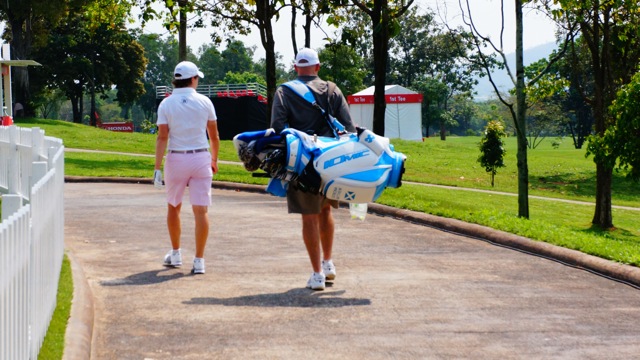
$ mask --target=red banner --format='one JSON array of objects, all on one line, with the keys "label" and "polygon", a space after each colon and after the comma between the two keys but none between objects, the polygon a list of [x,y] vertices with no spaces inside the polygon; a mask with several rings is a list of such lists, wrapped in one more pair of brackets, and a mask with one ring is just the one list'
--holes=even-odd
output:
[{"label": "red banner", "polygon": [[103,123],[99,126],[106,130],[120,132],[132,132],[134,131],[134,127],[133,123],[127,122],[114,122],[110,123]]},{"label": "red banner", "polygon": [[[421,103],[423,99],[423,94],[388,94],[384,96],[387,104],[398,103]],[[374,104],[374,95],[348,95],[348,104]]]}]

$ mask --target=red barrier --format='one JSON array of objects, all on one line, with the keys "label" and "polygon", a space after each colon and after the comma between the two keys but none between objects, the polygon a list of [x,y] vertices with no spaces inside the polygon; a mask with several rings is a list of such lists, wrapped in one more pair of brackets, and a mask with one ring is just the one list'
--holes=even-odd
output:
[{"label": "red barrier", "polygon": [[2,116],[2,126],[9,126],[13,125],[13,121],[11,116],[10,116],[4,115],[6,116]]}]

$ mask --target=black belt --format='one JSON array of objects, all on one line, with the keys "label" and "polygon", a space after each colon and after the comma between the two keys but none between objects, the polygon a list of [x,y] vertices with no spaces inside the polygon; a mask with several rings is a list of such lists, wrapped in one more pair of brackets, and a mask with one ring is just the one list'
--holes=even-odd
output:
[{"label": "black belt", "polygon": [[202,152],[208,151],[208,149],[206,148],[201,148],[203,149],[187,150],[169,150],[170,153],[186,154],[190,154]]}]

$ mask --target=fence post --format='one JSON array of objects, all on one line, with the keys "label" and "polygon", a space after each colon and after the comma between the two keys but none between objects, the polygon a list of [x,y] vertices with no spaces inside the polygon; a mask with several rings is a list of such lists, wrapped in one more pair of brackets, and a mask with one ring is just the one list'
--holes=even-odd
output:
[{"label": "fence post", "polygon": [[32,189],[35,184],[41,179],[45,176],[48,170],[48,163],[45,161],[38,161],[32,163],[32,175],[30,185],[30,189]]},{"label": "fence post", "polygon": [[18,152],[19,130],[15,125],[9,127],[9,169],[7,182],[8,194],[19,194],[20,178],[19,156]]},{"label": "fence post", "polygon": [[32,127],[31,132],[32,140],[31,138],[32,157],[32,161],[37,161],[41,160],[40,158],[41,150],[44,140],[44,135],[42,131],[41,131],[39,127]]},{"label": "fence post", "polygon": [[2,196],[2,217],[0,222],[6,220],[10,216],[16,213],[22,206],[22,198],[20,195],[10,194],[6,194]]},{"label": "fence post", "polygon": [[57,149],[53,146],[49,146],[49,147],[47,150],[47,162],[48,168],[53,168],[54,164],[53,165],[54,158],[57,152]]}]

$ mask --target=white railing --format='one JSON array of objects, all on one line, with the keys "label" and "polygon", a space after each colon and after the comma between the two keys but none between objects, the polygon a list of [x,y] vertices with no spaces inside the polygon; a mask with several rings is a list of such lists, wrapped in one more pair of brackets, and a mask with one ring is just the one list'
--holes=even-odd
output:
[{"label": "white railing", "polygon": [[0,127],[0,192],[2,196],[2,218],[0,228],[0,359],[37,359],[55,307],[60,271],[64,253],[64,148],[60,139],[44,136],[44,131],[37,128]]},{"label": "white railing", "polygon": [[[196,91],[199,93],[211,98],[216,97],[230,97],[235,98],[243,96],[252,96],[264,98],[266,99],[267,95],[267,91],[266,86],[258,83],[247,83],[245,84],[212,84],[198,85]],[[162,99],[171,94],[172,90],[173,90],[171,86],[156,86],[156,99]]]}]

